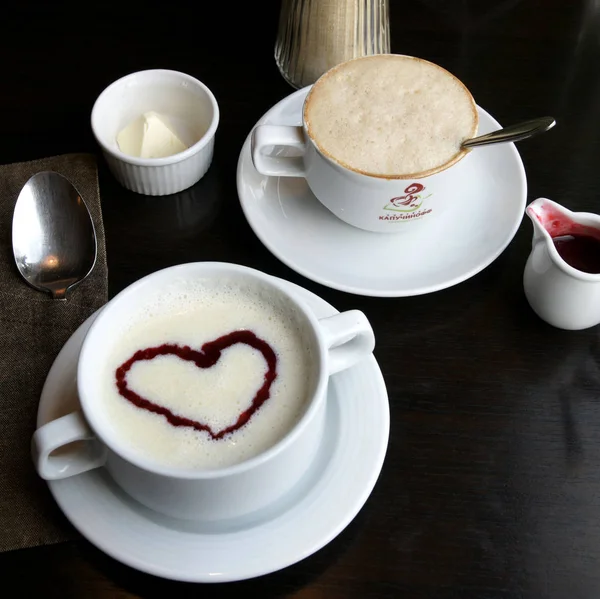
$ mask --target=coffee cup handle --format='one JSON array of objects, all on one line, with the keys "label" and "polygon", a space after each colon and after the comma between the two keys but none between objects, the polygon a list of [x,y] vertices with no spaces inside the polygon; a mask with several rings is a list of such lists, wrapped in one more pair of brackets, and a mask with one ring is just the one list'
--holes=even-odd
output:
[{"label": "coffee cup handle", "polygon": [[[106,448],[95,436],[79,410],[45,424],[37,429],[33,435],[31,448],[33,461],[40,477],[46,480],[54,480],[61,479],[76,475],[101,466],[106,462]],[[62,448],[67,448],[56,456],[51,454]],[[66,446],[79,442],[71,447]]]},{"label": "coffee cup handle", "polygon": [[375,345],[375,339],[373,329],[363,312],[356,310],[351,310],[319,320],[321,331],[324,337],[325,344],[329,349],[328,369],[330,374],[334,374],[350,367],[372,353]]},{"label": "coffee cup handle", "polygon": [[[305,142],[303,128],[299,126],[269,125],[258,125],[253,129],[251,140],[251,155],[254,166],[259,173],[269,176],[292,177],[305,177],[305,171],[303,159],[303,155],[305,148]],[[274,146],[289,147],[301,151],[302,155],[298,156],[271,156],[267,154],[267,148]]]}]

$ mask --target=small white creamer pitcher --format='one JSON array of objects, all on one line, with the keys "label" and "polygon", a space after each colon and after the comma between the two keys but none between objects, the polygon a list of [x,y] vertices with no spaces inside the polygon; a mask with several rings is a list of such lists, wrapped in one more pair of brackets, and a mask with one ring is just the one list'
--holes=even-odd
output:
[{"label": "small white creamer pitcher", "polygon": [[[524,270],[524,291],[529,303],[538,316],[550,324],[561,329],[575,330],[588,328],[600,323],[600,273],[593,263],[600,264],[600,255],[592,250],[600,250],[600,215],[582,212],[573,212],[546,198],[538,198],[525,209],[534,226],[532,249]],[[588,242],[569,249],[569,255],[562,249],[562,256],[557,247],[561,247],[562,239],[567,243],[581,241]],[[586,273],[586,263],[592,267]]]}]

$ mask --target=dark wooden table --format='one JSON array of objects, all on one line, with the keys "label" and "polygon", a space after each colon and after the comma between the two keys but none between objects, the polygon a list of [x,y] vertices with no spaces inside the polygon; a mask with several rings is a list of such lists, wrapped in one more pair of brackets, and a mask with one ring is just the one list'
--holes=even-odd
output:
[{"label": "dark wooden table", "polygon": [[[101,163],[101,192],[107,239],[111,295],[142,276],[163,267],[187,261],[216,260],[238,262],[299,283],[342,309],[361,308],[369,317],[377,334],[376,354],[387,382],[391,409],[391,436],[386,461],[376,488],[357,518],[327,547],[292,567],[252,581],[210,586],[180,584],[142,574],[111,560],[84,540],[0,555],[0,595],[76,598],[192,596],[247,596],[343,599],[372,597],[499,598],[597,598],[600,594],[600,354],[597,329],[566,333],[544,324],[531,311],[522,292],[522,272],[530,248],[532,228],[527,218],[505,253],[480,274],[454,288],[415,298],[379,299],[349,295],[317,285],[284,266],[261,245],[245,221],[237,199],[234,173],[241,144],[255,122],[268,108],[292,91],[279,73],[272,57],[279,5],[276,0],[239,2],[168,2],[75,4],[67,9],[58,2],[8,3],[1,8],[0,37],[2,91],[0,95],[0,163],[5,163],[70,152],[97,150],[89,125],[90,110],[98,93],[115,78],[139,69],[161,67],[177,69],[198,77],[214,91],[222,111],[214,164],[192,194],[162,199],[139,196],[119,188]],[[391,0],[392,51],[427,58],[451,70],[470,87],[477,102],[504,124],[549,113],[559,121],[553,132],[519,145],[529,181],[529,201],[543,195],[577,210],[600,212],[600,8],[590,0]],[[8,592],[12,582],[21,590]]]}]

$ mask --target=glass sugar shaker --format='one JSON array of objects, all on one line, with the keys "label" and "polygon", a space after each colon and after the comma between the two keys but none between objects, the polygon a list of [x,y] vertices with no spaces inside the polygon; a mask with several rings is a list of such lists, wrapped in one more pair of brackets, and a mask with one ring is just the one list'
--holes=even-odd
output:
[{"label": "glass sugar shaker", "polygon": [[390,52],[389,0],[282,0],[279,23],[275,47],[275,60],[282,75],[293,87],[300,88],[314,83],[321,75],[334,66],[347,60],[357,57]]}]

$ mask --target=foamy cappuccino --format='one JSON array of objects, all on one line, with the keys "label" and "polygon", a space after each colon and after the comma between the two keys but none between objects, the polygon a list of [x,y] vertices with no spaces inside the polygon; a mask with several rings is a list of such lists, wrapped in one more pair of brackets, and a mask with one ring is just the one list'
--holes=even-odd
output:
[{"label": "foamy cappuccino", "polygon": [[121,331],[104,369],[103,384],[104,410],[119,438],[133,450],[161,465],[189,469],[213,469],[240,463],[265,451],[282,439],[300,419],[308,405],[313,386],[310,344],[305,337],[299,316],[286,304],[249,287],[220,284],[214,288],[189,285],[181,290],[165,291],[158,302],[144,307],[139,316]]},{"label": "foamy cappuccino", "polygon": [[453,164],[465,154],[460,147],[462,141],[475,135],[477,130],[478,117],[475,103],[469,91],[457,78],[441,67],[425,60],[401,55],[377,55],[348,61],[330,70],[317,81],[308,95],[304,109],[304,120],[308,134],[323,154],[348,169],[377,177],[417,178],[432,174]]}]

